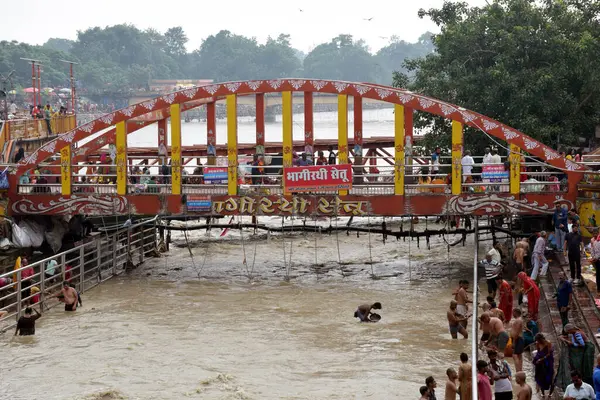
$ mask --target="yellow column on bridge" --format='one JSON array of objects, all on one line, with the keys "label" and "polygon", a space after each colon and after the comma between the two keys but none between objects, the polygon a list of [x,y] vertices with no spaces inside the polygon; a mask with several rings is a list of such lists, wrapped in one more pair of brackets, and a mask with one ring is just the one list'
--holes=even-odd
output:
[{"label": "yellow column on bridge", "polygon": [[171,127],[170,131],[171,137],[171,194],[177,195],[181,195],[181,182],[182,184],[181,173],[181,111],[180,104],[173,104],[170,106],[171,120]]},{"label": "yellow column on bridge", "polygon": [[[293,107],[292,92],[286,91],[282,93],[282,114],[283,144],[283,160],[284,174],[286,167],[291,167],[293,163]],[[286,188],[284,188],[284,193],[289,194]]]},{"label": "yellow column on bridge", "polygon": [[65,196],[70,196],[72,193],[72,157],[71,146],[69,145],[62,148],[60,152],[61,156],[61,194]]},{"label": "yellow column on bridge", "polygon": [[405,122],[404,105],[395,104],[394,108],[395,124],[394,122],[395,142],[395,157],[394,180],[394,193],[397,195],[404,195],[405,193],[404,187],[405,179],[405,134]]},{"label": "yellow column on bridge", "polygon": [[[341,93],[338,97],[338,156],[339,164],[348,164],[348,96]],[[340,190],[338,195],[347,195],[349,191],[345,190]]]},{"label": "yellow column on bridge", "polygon": [[520,148],[516,145],[510,143],[510,175],[509,179],[510,183],[510,193],[517,196],[520,192],[520,172],[521,152]]},{"label": "yellow column on bridge", "polygon": [[451,149],[452,155],[452,186],[451,190],[453,195],[459,195],[462,191],[462,167],[463,145],[463,124],[457,121],[452,121],[452,145]]},{"label": "yellow column on bridge", "polygon": [[127,195],[127,134],[126,121],[123,121],[116,124],[115,142],[116,146],[116,161],[115,159],[117,178],[116,176],[117,184],[117,195]]},{"label": "yellow column on bridge", "polygon": [[227,122],[227,143],[228,165],[228,193],[231,197],[237,195],[238,165],[238,156],[237,117],[237,96],[233,94],[226,96]]}]

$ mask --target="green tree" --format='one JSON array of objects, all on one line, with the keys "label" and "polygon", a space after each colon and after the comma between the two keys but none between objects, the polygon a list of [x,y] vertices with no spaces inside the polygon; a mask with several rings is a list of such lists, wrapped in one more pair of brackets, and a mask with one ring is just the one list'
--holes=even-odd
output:
[{"label": "green tree", "polygon": [[[599,1],[581,2],[577,0],[546,1],[524,0],[495,0],[482,7],[469,7],[466,3],[446,1],[441,9],[420,10],[420,16],[429,18],[440,27],[441,33],[432,37],[436,52],[417,60],[407,61],[405,65],[415,75],[411,89],[473,110],[497,119],[524,132],[549,145],[577,145],[579,135],[590,139],[600,116],[600,77],[594,61],[600,56],[600,28],[595,19],[600,6]],[[431,141],[448,140],[449,124],[428,114],[420,113],[417,122],[419,126],[428,127]],[[473,135],[466,133],[466,145],[479,153],[487,143],[480,140],[481,134]],[[397,73],[394,83],[400,86],[406,83],[406,76]]]},{"label": "green tree", "polygon": [[188,41],[188,39],[182,27],[178,26],[178,27],[169,28],[166,32],[164,36],[164,40],[166,53],[172,56],[182,56],[186,54],[186,48],[185,46]]},{"label": "green tree", "polygon": [[43,46],[44,47],[54,50],[59,51],[66,53],[70,52],[73,45],[73,41],[71,40],[59,38],[49,38]]}]

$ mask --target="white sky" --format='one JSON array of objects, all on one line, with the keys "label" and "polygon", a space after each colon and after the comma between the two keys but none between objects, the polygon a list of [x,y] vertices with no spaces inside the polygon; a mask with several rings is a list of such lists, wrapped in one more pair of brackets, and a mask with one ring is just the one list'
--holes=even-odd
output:
[{"label": "white sky", "polygon": [[[162,32],[173,26],[182,26],[189,39],[188,51],[198,48],[204,38],[225,29],[235,33],[257,38],[262,43],[269,35],[276,36],[280,33],[291,34],[293,46],[305,52],[341,33],[351,34],[357,39],[364,38],[374,52],[387,44],[390,36],[395,35],[406,41],[413,42],[427,30],[437,32],[437,27],[428,19],[421,20],[417,15],[419,8],[441,7],[443,0],[313,0],[292,1],[272,0],[180,0],[176,1],[138,0],[60,0],[56,2],[30,0],[22,3],[13,2],[2,8],[2,16],[0,24],[0,40],[13,40],[35,44],[42,44],[50,37],[76,39],[77,31],[96,26],[102,27],[123,23],[133,24],[141,29],[152,27]],[[484,5],[486,0],[467,0],[472,5]],[[373,17],[371,22],[363,20]]]}]

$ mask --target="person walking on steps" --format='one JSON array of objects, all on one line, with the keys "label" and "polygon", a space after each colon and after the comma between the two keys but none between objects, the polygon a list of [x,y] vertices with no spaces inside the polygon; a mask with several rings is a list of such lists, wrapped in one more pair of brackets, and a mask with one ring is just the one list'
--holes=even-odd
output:
[{"label": "person walking on steps", "polygon": [[577,225],[572,225],[572,232],[566,233],[564,244],[564,255],[567,256],[569,262],[571,278],[574,284],[577,285],[584,282],[581,273],[581,255],[583,251],[583,243],[581,234],[579,232]]}]

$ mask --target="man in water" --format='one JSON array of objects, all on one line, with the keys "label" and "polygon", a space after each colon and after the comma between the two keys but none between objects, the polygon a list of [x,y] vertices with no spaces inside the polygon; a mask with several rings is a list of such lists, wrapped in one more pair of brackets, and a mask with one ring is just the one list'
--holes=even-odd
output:
[{"label": "man in water", "polygon": [[[35,321],[41,317],[41,315],[38,311],[31,307],[27,307],[25,310],[24,316],[20,317],[17,323],[15,333],[15,337],[18,333],[21,336],[35,335]],[[35,312],[36,315],[32,315],[32,311]]]},{"label": "man in water", "polygon": [[447,316],[449,327],[450,332],[453,339],[457,339],[457,333],[461,333],[462,336],[466,339],[468,338],[468,334],[464,327],[461,323],[462,321],[467,319],[467,317],[458,315],[457,311],[457,303],[455,300],[451,300],[449,309],[447,312]]},{"label": "man in water", "polygon": [[517,400],[532,400],[532,389],[526,382],[526,375],[524,371],[520,371],[516,373],[515,378],[517,385],[518,390],[517,393]]},{"label": "man in water", "polygon": [[486,347],[491,343],[498,351],[503,353],[505,349],[509,339],[509,335],[505,330],[503,322],[498,318],[494,317],[490,317],[489,313],[483,313],[481,317],[482,324],[489,326],[488,330],[490,334],[490,337],[486,343]]},{"label": "man in water", "polygon": [[489,311],[490,315],[499,319],[504,322],[505,320],[505,315],[503,311],[497,307],[497,305],[494,299],[490,296],[488,296],[486,300],[490,308],[485,311]]},{"label": "man in water", "polygon": [[513,352],[513,359],[515,364],[515,368],[517,372],[523,371],[523,362],[522,355],[524,351],[524,340],[523,336],[524,324],[522,317],[522,314],[520,309],[517,308],[513,310],[513,319],[510,327],[512,344]]},{"label": "man in water", "polygon": [[77,307],[78,299],[78,294],[76,290],[70,286],[68,281],[64,281],[61,292],[58,296],[59,300],[65,303],[65,311],[75,311]]},{"label": "man in water", "polygon": [[437,384],[433,376],[429,376],[428,378],[427,376],[425,383],[428,390],[428,399],[431,400],[436,400],[435,389],[437,386]]},{"label": "man in water", "polygon": [[457,305],[456,310],[456,314],[460,317],[465,318],[461,320],[460,323],[466,330],[467,326],[467,319],[466,317],[468,313],[468,303],[472,303],[472,300],[469,300],[467,292],[469,285],[469,281],[465,280],[461,280],[459,283],[459,287],[456,293],[455,298]]},{"label": "man in water", "polygon": [[456,384],[458,376],[457,372],[453,368],[449,368],[446,372],[448,379],[446,383],[444,400],[456,400],[458,392],[459,392]]},{"label": "man in water", "polygon": [[371,304],[373,305],[367,304],[360,305],[354,315],[355,317],[360,319],[361,322],[371,322],[370,318],[371,312],[372,309],[377,310],[381,310],[382,306],[380,302],[375,302],[377,303]]},{"label": "man in water", "polygon": [[522,243],[524,242],[517,242],[513,255],[514,262],[518,272],[525,271],[524,259],[525,257],[525,249]]}]

